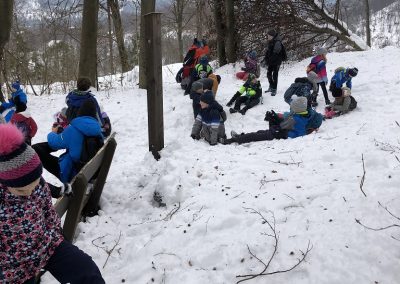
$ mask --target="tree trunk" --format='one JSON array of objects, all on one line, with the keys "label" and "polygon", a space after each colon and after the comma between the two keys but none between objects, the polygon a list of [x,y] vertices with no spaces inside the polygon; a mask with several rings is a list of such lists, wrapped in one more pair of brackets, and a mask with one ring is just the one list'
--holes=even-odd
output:
[{"label": "tree trunk", "polygon": [[113,19],[114,29],[115,34],[121,63],[122,73],[126,72],[130,70],[127,53],[125,46],[124,39],[124,34],[121,17],[120,13],[120,9],[119,5],[118,0],[108,0],[107,2],[109,6],[111,9],[111,14]]},{"label": "tree trunk", "polygon": [[214,19],[216,27],[217,39],[217,54],[220,66],[227,64],[225,49],[225,31],[224,33],[225,28],[222,19],[223,19],[223,15],[222,10],[223,6],[221,0],[214,0]]},{"label": "tree trunk", "polygon": [[110,57],[109,55],[110,65],[110,72],[111,74],[115,74],[114,64],[113,51],[113,37],[112,32],[111,13],[111,8],[109,4],[107,2],[107,14],[108,28],[109,38],[108,36],[109,42],[109,49]]},{"label": "tree trunk", "polygon": [[371,46],[371,35],[370,18],[370,5],[369,0],[365,0],[365,10],[366,16],[366,36],[367,44],[370,48]]},{"label": "tree trunk", "polygon": [[205,10],[206,4],[205,0],[196,0],[196,25],[197,33],[196,31],[197,37],[198,39],[202,39],[204,36],[204,30],[203,28],[206,17]]},{"label": "tree trunk", "polygon": [[[0,83],[4,82],[3,81],[2,75],[4,60],[4,48],[8,41],[9,41],[11,28],[12,24],[13,10],[13,0],[4,0],[0,1]],[[5,99],[0,87],[0,102],[5,102]]]},{"label": "tree trunk", "polygon": [[228,63],[232,63],[236,62],[236,55],[235,34],[235,29],[234,0],[225,0],[226,22],[227,26],[226,35],[226,47]]},{"label": "tree trunk", "polygon": [[82,21],[82,26],[80,46],[80,51],[79,68],[78,77],[88,77],[92,82],[94,87],[96,82],[97,66],[97,42],[98,20],[98,11],[99,5],[98,0],[84,0],[83,12]]},{"label": "tree trunk", "polygon": [[146,64],[145,53],[145,26],[144,15],[149,13],[155,11],[155,0],[141,0],[141,12],[140,33],[140,50],[139,55],[140,53],[139,60],[139,88],[146,89]]},{"label": "tree trunk", "polygon": [[174,6],[177,29],[178,50],[179,52],[178,61],[181,62],[183,61],[183,41],[182,37],[183,31],[183,20],[184,4],[185,6],[184,0],[175,0]]}]

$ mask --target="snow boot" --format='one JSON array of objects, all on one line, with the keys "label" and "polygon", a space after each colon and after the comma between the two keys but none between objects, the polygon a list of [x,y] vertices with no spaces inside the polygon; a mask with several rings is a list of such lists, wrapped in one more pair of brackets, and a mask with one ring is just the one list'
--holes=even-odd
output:
[{"label": "snow boot", "polygon": [[272,92],[273,88],[272,89],[270,85],[269,87],[265,92],[265,93]]},{"label": "snow boot", "polygon": [[231,137],[234,138],[238,137],[240,135],[238,133],[232,130],[231,133]]},{"label": "snow boot", "polygon": [[229,111],[231,114],[238,112],[239,111],[233,108],[230,108]]},{"label": "snow boot", "polygon": [[271,96],[275,96],[277,91],[276,89],[272,89],[271,92]]}]

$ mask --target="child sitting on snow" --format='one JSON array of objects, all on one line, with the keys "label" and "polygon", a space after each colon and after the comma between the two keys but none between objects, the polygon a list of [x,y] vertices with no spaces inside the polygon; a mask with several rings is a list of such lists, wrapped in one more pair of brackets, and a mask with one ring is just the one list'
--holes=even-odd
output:
[{"label": "child sitting on snow", "polygon": [[226,138],[225,131],[224,121],[226,120],[226,116],[225,112],[220,104],[215,100],[212,92],[207,90],[200,98],[200,103],[201,109],[199,113],[196,117],[195,121],[192,128],[191,137],[196,140],[203,138],[211,145],[216,145],[221,138]]},{"label": "child sitting on snow", "polygon": [[240,144],[252,142],[279,139],[296,138],[310,133],[319,128],[322,123],[323,118],[322,115],[316,112],[311,108],[307,108],[307,99],[304,97],[295,97],[290,104],[290,113],[279,114],[279,115],[272,111],[266,113],[265,121],[269,121],[269,129],[265,130],[260,130],[256,132],[238,134],[232,130],[231,135],[233,136],[229,139],[222,140],[223,144],[229,144],[236,143]]},{"label": "child sitting on snow", "polygon": [[[230,113],[234,113],[239,112],[243,115],[245,114],[247,110],[259,104],[262,93],[261,85],[254,74],[249,74],[247,81],[231,99],[227,104],[228,108],[235,102],[234,108],[230,108]],[[242,104],[246,105],[241,109],[240,108]]]},{"label": "child sitting on snow", "polygon": [[258,76],[259,78],[259,66],[257,60],[257,54],[255,51],[251,51],[245,56],[244,61],[245,65],[246,66],[241,68],[241,72],[236,73],[236,77],[239,79],[246,81],[248,77],[249,74],[255,74],[257,78]]},{"label": "child sitting on snow", "polygon": [[351,94],[351,90],[347,87],[343,87],[342,90],[342,96],[340,97],[335,97],[335,100],[331,106],[326,108],[325,111],[325,118],[331,118],[335,116],[341,115],[353,110],[357,107],[357,102]]},{"label": "child sitting on snow", "polygon": [[1,202],[0,215],[1,248],[0,253],[0,283],[35,283],[35,278],[42,268],[49,271],[59,283],[96,283],[101,284],[105,283],[98,268],[89,255],[80,250],[63,237],[60,218],[53,207],[49,189],[47,183],[41,178],[42,166],[40,159],[33,149],[25,143],[23,135],[16,126],[9,124],[0,124],[0,198]]},{"label": "child sitting on snow", "polygon": [[35,121],[31,116],[29,111],[27,110],[26,110],[22,112],[17,112],[12,115],[10,122],[11,123],[17,126],[24,135],[26,144],[31,145],[32,138],[36,135],[37,129],[37,125]]},{"label": "child sitting on snow", "polygon": [[343,84],[347,84],[345,85],[350,89],[352,89],[352,78],[357,76],[358,72],[358,69],[354,67],[355,68],[346,68],[340,67],[335,70],[335,73],[331,80],[330,88],[329,89],[332,93],[333,98],[334,97],[341,97],[342,95],[342,88]]}]

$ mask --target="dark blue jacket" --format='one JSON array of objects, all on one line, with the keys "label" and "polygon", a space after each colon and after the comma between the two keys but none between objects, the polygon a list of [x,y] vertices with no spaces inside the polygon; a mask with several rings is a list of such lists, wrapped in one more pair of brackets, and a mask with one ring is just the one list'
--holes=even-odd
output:
[{"label": "dark blue jacket", "polygon": [[94,95],[89,91],[82,91],[74,90],[67,95],[66,99],[66,103],[68,107],[67,112],[67,117],[68,121],[72,121],[75,118],[80,107],[86,100],[91,100],[96,104],[97,114],[97,118],[101,126],[105,125],[104,124],[100,107]]},{"label": "dark blue jacket", "polygon": [[345,82],[346,84],[346,86],[351,89],[352,87],[352,77],[350,77],[348,73],[348,69],[343,70],[343,69],[335,73],[331,80],[331,84],[335,83],[336,88],[342,88],[342,86]]},{"label": "dark blue jacket", "polygon": [[63,132],[59,134],[52,132],[47,135],[48,143],[51,148],[55,150],[66,149],[67,151],[59,157],[59,163],[60,169],[61,171],[60,178],[62,182],[70,182],[71,180],[77,173],[73,164],[79,162],[81,154],[84,136],[96,136],[103,137],[102,135],[101,128],[98,122],[95,118],[87,116],[81,116],[83,117],[78,117],[72,120],[69,126],[65,128]]}]

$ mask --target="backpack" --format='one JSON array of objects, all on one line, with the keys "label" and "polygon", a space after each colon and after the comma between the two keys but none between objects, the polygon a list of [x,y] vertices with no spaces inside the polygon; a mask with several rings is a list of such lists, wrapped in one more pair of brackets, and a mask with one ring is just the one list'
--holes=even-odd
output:
[{"label": "backpack", "polygon": [[84,136],[80,158],[78,162],[76,164],[76,170],[79,171],[83,168],[83,166],[87,164],[97,153],[102,147],[104,144],[103,138],[99,136]]},{"label": "backpack", "polygon": [[260,65],[257,61],[256,69],[256,73],[255,74],[256,78],[259,78],[260,76],[261,70],[260,69]]},{"label": "backpack", "polygon": [[357,106],[357,102],[353,96],[350,96],[351,101],[349,106],[349,110],[354,110]]},{"label": "backpack", "polygon": [[281,45],[282,47],[280,53],[280,55],[282,59],[282,61],[287,61],[287,59],[288,59],[286,50],[283,44],[282,43],[281,41]]},{"label": "backpack", "polygon": [[347,69],[344,67],[339,67],[335,69],[334,72],[335,74],[342,71],[345,71]]}]

